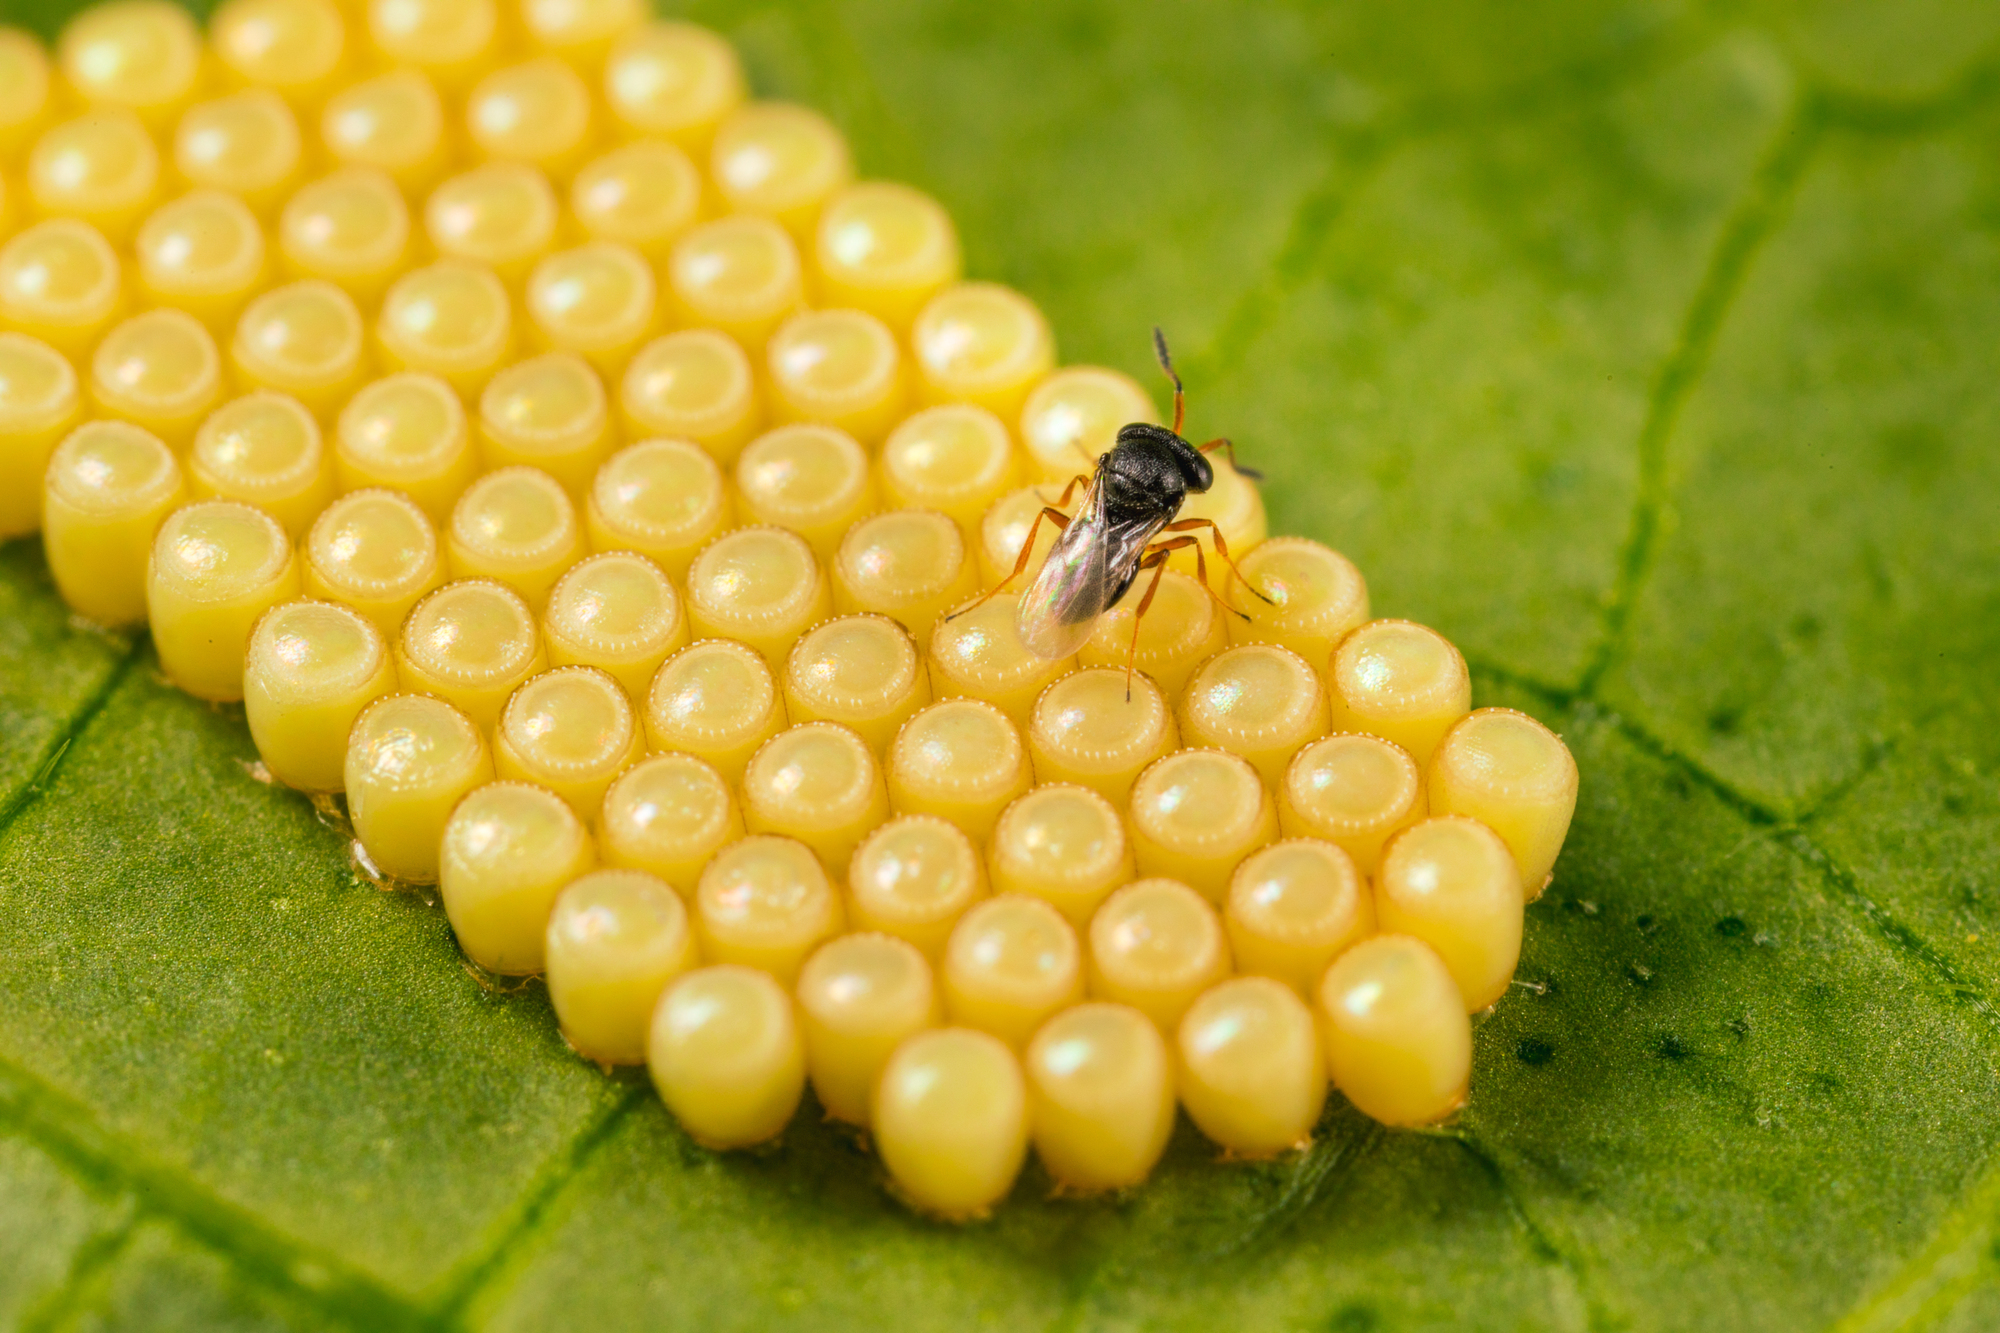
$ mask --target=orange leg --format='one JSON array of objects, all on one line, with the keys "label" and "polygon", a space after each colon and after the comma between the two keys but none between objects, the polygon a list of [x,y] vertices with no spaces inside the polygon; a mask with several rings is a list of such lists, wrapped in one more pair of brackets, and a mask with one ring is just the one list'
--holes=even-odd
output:
[{"label": "orange leg", "polygon": [[1133,628],[1128,655],[1126,689],[1126,701],[1130,702],[1132,676],[1135,668],[1137,642],[1141,620],[1151,605],[1164,572],[1172,547],[1179,543],[1168,543],[1151,549],[1139,563],[1135,573],[1142,573],[1148,569],[1153,570],[1153,576],[1134,613]]},{"label": "orange leg", "polygon": [[[1161,530],[1167,532],[1189,532],[1204,528],[1208,529],[1219,556],[1229,567],[1233,576],[1253,593],[1268,604],[1276,605],[1274,601],[1244,578],[1228,550],[1225,538],[1213,520],[1205,518],[1190,518],[1168,524]],[[1198,568],[1202,564],[1197,546]]]},{"label": "orange leg", "polygon": [[[1066,530],[1072,519],[1053,506],[1044,506],[1038,513],[1021,548],[1014,569],[995,586],[970,603],[943,618],[948,621],[973,610],[1005,589],[1008,583],[1023,572],[1032,556],[1035,538],[1042,520],[1046,518],[1053,522],[1059,530]],[[1064,494],[1065,502],[1070,491],[1067,487]]]},{"label": "orange leg", "polygon": [[1225,452],[1232,467],[1243,476],[1259,481],[1263,480],[1263,474],[1256,470],[1245,467],[1237,461],[1232,440],[1226,437],[1219,437],[1197,446],[1197,452],[1208,453],[1220,450]]},{"label": "orange leg", "polygon": [[[1192,548],[1197,563],[1198,583],[1225,613],[1235,615],[1247,621],[1251,618],[1245,613],[1229,605],[1208,583],[1205,556],[1197,538],[1190,536],[1181,536],[1154,543],[1148,547],[1145,554],[1147,558],[1162,557],[1177,550]],[[1134,639],[1136,644],[1137,623],[1135,615]],[[1143,561],[1140,568],[1149,567]]]}]

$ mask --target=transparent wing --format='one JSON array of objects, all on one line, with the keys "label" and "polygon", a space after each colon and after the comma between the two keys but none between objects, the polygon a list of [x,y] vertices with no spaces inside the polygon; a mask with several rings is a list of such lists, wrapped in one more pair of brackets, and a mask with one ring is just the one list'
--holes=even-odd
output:
[{"label": "transparent wing", "polygon": [[1020,597],[1017,606],[1016,629],[1026,648],[1042,658],[1058,659],[1075,655],[1091,636],[1097,620],[1123,586],[1147,545],[1161,528],[1164,518],[1114,524],[1105,515],[1100,488],[1093,482],[1078,511]]}]

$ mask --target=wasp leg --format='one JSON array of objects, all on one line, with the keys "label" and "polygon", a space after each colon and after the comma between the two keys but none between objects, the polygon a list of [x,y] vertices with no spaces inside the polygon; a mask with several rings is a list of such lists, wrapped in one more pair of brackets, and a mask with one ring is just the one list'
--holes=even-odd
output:
[{"label": "wasp leg", "polygon": [[1126,702],[1131,700],[1131,680],[1135,668],[1137,643],[1141,620],[1150,607],[1162,578],[1172,549],[1180,544],[1179,540],[1152,547],[1136,567],[1135,575],[1151,568],[1153,576],[1134,612],[1132,633],[1128,655],[1126,678]]},{"label": "wasp leg", "polygon": [[1243,466],[1237,460],[1232,440],[1226,437],[1219,437],[1197,446],[1197,452],[1206,453],[1221,450],[1225,452],[1231,465],[1238,473],[1255,481],[1263,481],[1263,475],[1260,471]]},{"label": "wasp leg", "polygon": [[[1024,571],[1032,555],[1036,535],[1043,518],[1051,520],[1059,530],[1066,530],[1072,519],[1053,506],[1044,506],[1037,514],[1024,541],[1012,571],[992,588],[970,603],[944,617],[946,622],[975,609],[1005,589],[1008,583]],[[1083,478],[1077,478],[1064,490],[1063,503],[1067,499],[1076,482]]]},{"label": "wasp leg", "polygon": [[[1275,601],[1244,578],[1228,550],[1226,541],[1220,529],[1210,518],[1190,518],[1167,524],[1161,531],[1168,532],[1189,532],[1204,528],[1208,529],[1218,555],[1229,567],[1235,579],[1268,604],[1276,605]],[[1201,563],[1199,550],[1197,546],[1198,567]]]},{"label": "wasp leg", "polygon": [[[1181,536],[1154,543],[1148,547],[1145,554],[1148,559],[1158,556],[1163,557],[1177,550],[1192,549],[1197,563],[1198,581],[1203,589],[1225,613],[1235,615],[1247,622],[1251,617],[1232,606],[1209,586],[1204,553],[1197,538],[1190,536]],[[1143,561],[1139,568],[1149,567]]]}]

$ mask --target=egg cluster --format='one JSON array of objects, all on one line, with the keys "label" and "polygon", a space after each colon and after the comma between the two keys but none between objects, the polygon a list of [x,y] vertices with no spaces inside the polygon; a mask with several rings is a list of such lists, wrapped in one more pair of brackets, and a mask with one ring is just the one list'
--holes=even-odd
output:
[{"label": "egg cluster", "polygon": [[1471,708],[1466,665],[1446,639],[1409,621],[1371,619],[1363,578],[1340,554],[1307,539],[1267,538],[1258,490],[1228,463],[1183,513],[1215,520],[1238,565],[1179,550],[1143,622],[1115,606],[1077,658],[1049,662],[1023,648],[1005,581],[1046,503],[1155,404],[1118,372],[1057,365],[1047,323],[1021,294],[963,278],[952,219],[910,187],[857,180],[841,135],[810,109],[752,99],[726,42],[620,0],[224,0],[204,35],[168,0],[117,0],[76,17],[50,58],[30,36],[0,30],[0,537],[41,531],[55,585],[82,618],[149,628],[164,674],[198,698],[243,702],[253,739],[276,780],[344,803],[361,865],[385,882],[435,883],[463,952],[494,974],[543,974],[567,1040],[592,1060],[648,1065],[661,1096],[695,1139],[728,1149],[778,1135],[811,1085],[826,1114],[866,1129],[903,1196],[941,1216],[975,1215],[1008,1192],[1031,1141],[1054,1180],[1077,1190],[1136,1185],[1162,1153],[1178,1107],[1229,1153],[1267,1157],[1307,1141],[1332,1083],[1364,1113],[1396,1126],[1437,1121],[1466,1097],[1471,1016],[1500,999],[1572,813],[1577,771],[1560,739],[1518,711]]}]

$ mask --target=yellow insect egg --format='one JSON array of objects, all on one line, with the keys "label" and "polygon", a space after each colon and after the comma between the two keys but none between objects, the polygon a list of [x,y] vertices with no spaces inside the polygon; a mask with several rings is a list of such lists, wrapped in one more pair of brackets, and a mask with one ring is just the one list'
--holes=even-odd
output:
[{"label": "yellow insect egg", "polygon": [[317,422],[295,398],[261,390],[226,403],[208,416],[197,430],[187,463],[192,492],[197,498],[219,497],[254,504],[277,519],[294,541],[303,536],[334,495],[332,472]]},{"label": "yellow insect egg", "polygon": [[322,279],[338,284],[358,300],[373,305],[408,264],[413,250],[408,206],[394,180],[385,173],[369,167],[342,167],[300,188],[286,205],[279,219],[279,247],[286,269],[296,277]]},{"label": "yellow insect egg", "polygon": [[738,214],[702,224],[687,232],[672,248],[666,267],[669,299],[682,324],[716,327],[736,339],[748,353],[759,354],[778,327],[804,305],[802,270],[795,243],[781,226],[764,217]]},{"label": "yellow insect egg", "polygon": [[1203,663],[1192,675],[1177,709],[1182,733],[1188,745],[1221,748],[1251,761],[1266,784],[1274,788],[1282,782],[1287,765],[1300,748],[1327,734],[1330,714],[1327,694],[1312,666],[1295,652],[1274,644],[1248,644],[1231,648]]},{"label": "yellow insect egg", "polygon": [[[1208,492],[1188,495],[1180,513],[1181,519],[1205,518],[1216,523],[1231,559],[1239,560],[1260,546],[1268,532],[1266,511],[1258,488],[1224,458],[1212,455],[1213,482]],[[1205,568],[1209,586],[1238,605],[1261,604],[1258,598],[1240,588],[1227,559],[1223,559],[1213,531],[1202,529],[1195,532],[1199,547],[1179,548],[1169,556],[1170,567],[1197,577]]]},{"label": "yellow insect egg", "polygon": [[45,554],[56,589],[71,609],[90,620],[110,627],[145,621],[147,566],[155,536],[164,520],[186,497],[183,474],[172,452],[154,434],[124,422],[90,421],[68,434],[51,454],[43,484],[41,519]]},{"label": "yellow insect egg", "polygon": [[1209,902],[1189,886],[1172,879],[1148,878],[1131,883],[1111,894],[1092,918],[1088,930],[1090,992],[1094,997],[1130,1005],[1149,1017],[1168,1038],[1175,1033],[1185,1013],[1202,992],[1231,975],[1231,958],[1223,926]]},{"label": "yellow insect egg", "polygon": [[451,146],[442,99],[432,81],[417,69],[393,69],[353,84],[330,97],[320,115],[320,137],[329,158],[341,165],[374,169],[389,175],[408,195],[422,194],[438,182],[449,164]]},{"label": "yellow insect egg", "polygon": [[933,693],[941,697],[965,696],[983,699],[998,706],[1019,725],[1026,726],[1035,699],[1052,682],[1076,669],[1075,658],[1051,660],[1034,655],[1021,641],[1016,628],[1016,594],[1007,591],[974,606],[966,603],[934,626],[930,648]]},{"label": "yellow insect egg", "polygon": [[874,315],[899,333],[907,333],[920,309],[940,291],[961,278],[962,260],[956,229],[948,212],[932,198],[906,185],[890,182],[865,182],[846,187],[827,202],[816,229],[813,259],[815,286],[825,304],[852,307]]},{"label": "yellow insect egg", "polygon": [[655,285],[651,268],[636,250],[615,242],[597,241],[550,255],[539,263],[528,280],[525,303],[540,345],[584,356],[600,373],[616,379],[642,343],[652,334],[656,321]]},{"label": "yellow insect egg", "polygon": [[478,726],[490,732],[497,726],[504,702],[521,683],[546,668],[546,656],[532,612],[518,594],[504,584],[490,579],[469,579],[446,584],[421,599],[405,618],[397,646],[398,675],[405,690],[433,693],[462,709]]},{"label": "yellow insect egg", "polygon": [[145,427],[178,451],[187,447],[203,417],[222,399],[221,363],[213,338],[197,320],[177,309],[161,309],[134,316],[110,330],[99,344],[91,362],[90,396],[98,413]]},{"label": "yellow insect egg", "polygon": [[348,56],[345,25],[339,9],[329,0],[226,0],[210,17],[209,36],[212,49],[233,81],[274,90],[299,107],[314,107],[323,101],[342,71]]},{"label": "yellow insect egg", "polygon": [[42,42],[32,34],[16,28],[0,28],[0,162],[14,166],[46,123],[51,108],[49,59]]},{"label": "yellow insect egg", "polygon": [[1421,765],[1427,764],[1447,729],[1470,710],[1471,688],[1467,667],[1457,648],[1435,630],[1404,620],[1375,620],[1350,632],[1333,652],[1329,674],[1333,730],[1369,732],[1401,745]]},{"label": "yellow insect egg", "polygon": [[560,217],[559,202],[547,178],[536,169],[519,163],[493,162],[450,177],[432,191],[424,206],[424,228],[439,255],[489,267],[511,288],[518,290],[541,257],[553,246]]},{"label": "yellow insect egg", "polygon": [[649,756],[625,771],[608,789],[598,820],[601,856],[604,864],[642,870],[660,878],[685,899],[693,899],[702,871],[718,851],[745,836],[745,828],[730,787],[710,764],[690,754],[672,753]]},{"label": "yellow insect egg", "polygon": [[620,386],[620,411],[629,438],[657,437],[695,442],[719,462],[730,463],[763,425],[762,403],[748,357],[735,339],[713,329],[698,328],[680,331],[654,340],[639,352],[628,365]]},{"label": "yellow insect egg", "polygon": [[136,240],[140,289],[149,304],[175,307],[199,318],[216,336],[228,336],[247,301],[262,288],[267,274],[264,235],[256,217],[240,199],[217,190],[197,190],[157,209],[140,228]]},{"label": "yellow insect egg", "polygon": [[1229,616],[1229,633],[1236,641],[1274,643],[1289,649],[1314,664],[1326,663],[1341,638],[1369,619],[1368,591],[1360,572],[1343,555],[1302,536],[1267,539],[1237,559],[1245,582],[1271,599],[1270,603],[1237,589],[1232,601],[1251,616],[1248,622]]},{"label": "yellow insect egg", "polygon": [[917,366],[920,397],[926,402],[970,402],[987,408],[1006,421],[1017,417],[1031,388],[1053,368],[1055,351],[1052,334],[1040,310],[1022,294],[997,284],[971,281],[947,288],[924,306],[912,327],[911,342]]},{"label": "yellow insect egg", "polygon": [[473,483],[459,499],[446,532],[448,563],[455,578],[488,577],[506,583],[538,612],[556,581],[583,556],[584,542],[572,502],[551,476],[535,468],[515,466],[490,472]]},{"label": "yellow insect egg", "polygon": [[1232,878],[1223,915],[1237,971],[1276,978],[1309,1000],[1332,959],[1376,930],[1374,905],[1366,881],[1356,872],[1352,859],[1336,845],[1314,839],[1284,840],[1245,859]]},{"label": "yellow insect egg", "polygon": [[818,858],[801,842],[754,832],[717,852],[701,875],[694,900],[697,933],[704,957],[713,962],[733,963],[765,971],[789,989],[806,960],[821,944],[839,934],[844,923],[840,901]]},{"label": "yellow insect egg", "polygon": [[1124,425],[1139,422],[1159,424],[1156,405],[1140,383],[1118,371],[1089,365],[1061,368],[1042,379],[1028,396],[1021,411],[1020,430],[1031,470],[1042,479],[1062,485],[1075,475],[1093,475],[1098,458],[1112,449],[1117,432]]},{"label": "yellow insect egg", "polygon": [[870,446],[878,445],[902,416],[906,393],[901,354],[891,329],[874,315],[855,309],[823,309],[796,314],[776,331],[767,346],[772,414],[776,420],[822,422],[841,429]]},{"label": "yellow insect egg", "polygon": [[1523,930],[1523,902],[1517,865],[1505,843],[1487,826],[1464,816],[1445,815],[1429,818],[1401,832],[1387,845],[1376,881],[1375,906],[1382,931],[1421,939],[1443,959],[1463,995],[1468,1013],[1486,1009],[1506,993],[1518,961]]},{"label": "yellow insect egg", "polygon": [[735,523],[734,507],[718,465],[704,450],[680,440],[654,439],[631,445],[613,455],[596,473],[586,503],[586,530],[592,549],[603,552],[634,551],[650,558],[676,580],[684,581],[697,551]]},{"label": "yellow insect egg", "polygon": [[512,303],[505,287],[492,271],[478,264],[448,259],[406,273],[388,291],[376,323],[375,338],[383,363],[390,368],[436,375],[468,402],[475,402],[496,373],[510,360],[514,347]]},{"label": "yellow insect egg", "polygon": [[865,742],[853,730],[832,722],[798,722],[759,748],[744,772],[742,790],[746,825],[752,832],[782,834],[811,848],[832,874],[844,873],[863,839],[891,815],[881,768]]},{"label": "yellow insect egg", "polygon": [[1325,1102],[1327,1086],[1325,1053],[1310,1009],[1290,987],[1264,976],[1244,976],[1221,982],[1194,1001],[1179,1025],[1176,1046],[1181,1101],[1198,1127],[1232,1157],[1257,1159],[1305,1147]]},{"label": "yellow insect egg", "polygon": [[[1228,646],[1228,616],[1205,588],[1192,577],[1170,569],[1163,571],[1144,617],[1137,617],[1137,607],[1146,589],[1125,598],[1101,615],[1092,636],[1078,655],[1083,666],[1124,669],[1127,663],[1152,677],[1163,693],[1172,699],[1180,697],[1198,666]],[[1150,589],[1150,575],[1141,575]]]},{"label": "yellow insect egg", "polygon": [[1460,992],[1443,960],[1427,945],[1413,937],[1389,934],[1368,939],[1348,950],[1329,969],[1317,992],[1330,1078],[1358,1111],[1392,1126],[1421,1126],[1445,1118],[1465,1103],[1471,1064],[1471,1029]]},{"label": "yellow insect egg", "polygon": [[783,699],[767,660],[753,648],[724,638],[698,641],[669,658],[656,675],[646,700],[645,718],[649,747],[655,751],[685,752],[709,762],[730,784],[740,783],[752,755],[788,725]]},{"label": "yellow insect egg", "polygon": [[57,62],[70,91],[85,105],[131,109],[155,130],[164,129],[189,100],[200,80],[203,52],[201,35],[188,11],[169,0],[114,0],[83,9],[64,27],[57,44]]},{"label": "yellow insect egg", "polygon": [[595,848],[589,831],[568,804],[548,789],[523,782],[498,780],[472,792],[458,804],[445,825],[440,844],[438,884],[444,907],[461,950],[477,966],[502,975],[528,975],[545,970],[547,929],[557,897],[566,886],[596,867]]},{"label": "yellow insect egg", "polygon": [[548,923],[545,944],[546,983],[564,1037],[582,1056],[607,1064],[645,1064],[652,1013],[666,987],[697,964],[698,958],[685,907],[675,892],[655,877],[633,869],[601,869],[582,876],[560,892]]},{"label": "yellow insect egg", "polygon": [[957,526],[941,513],[910,509],[875,515],[849,528],[834,558],[834,605],[842,613],[873,612],[893,617],[910,631],[920,651],[926,651],[938,617],[970,595],[976,585],[974,569]]},{"label": "yellow insect egg", "polygon": [[[1031,486],[1010,492],[994,502],[982,518],[978,533],[980,570],[984,586],[993,587],[1014,573],[1019,562],[1023,578],[1038,569],[1059,536],[1062,529],[1048,520],[1035,521],[1045,507],[1059,508],[1072,518],[1080,499],[1074,495],[1066,508],[1054,504],[1060,496],[1059,488]],[[1033,546],[1025,563],[1018,559],[1033,533]]]},{"label": "yellow insect egg", "polygon": [[495,0],[367,0],[367,24],[370,37],[383,65],[410,66],[422,71],[448,92],[462,91],[491,63],[500,46],[500,22]]},{"label": "yellow insect egg", "polygon": [[1488,708],[1469,713],[1448,731],[1431,760],[1428,778],[1428,803],[1431,813],[1465,815],[1480,821],[1500,835],[1516,858],[1528,902],[1539,897],[1552,877],[1551,870],[1565,838],[1574,810],[1578,784],[1576,763],[1562,740],[1531,716],[1511,709]]},{"label": "yellow insect egg", "polygon": [[986,1033],[966,1028],[943,1028],[917,1034],[895,1049],[874,1092],[874,1141],[900,1194],[917,1209],[952,1220],[981,1216],[1008,1194],[1024,1160],[1028,1135],[1026,1089],[1019,1063],[1007,1045]]},{"label": "yellow insect egg", "polygon": [[34,532],[41,527],[41,505],[44,477],[55,446],[77,425],[83,410],[77,377],[69,361],[46,343],[19,333],[0,333],[0,541]]},{"label": "yellow insect egg", "polygon": [[1141,774],[1133,788],[1129,811],[1139,872],[1151,876],[1169,876],[1184,881],[1217,905],[1223,900],[1232,873],[1246,856],[1276,839],[1278,830],[1274,804],[1255,768],[1239,756],[1215,749],[1189,749],[1158,761]]},{"label": "yellow insect egg", "polygon": [[989,1032],[1020,1051],[1047,1019],[1082,1000],[1084,993],[1083,959],[1075,928],[1052,906],[1041,898],[1005,893],[976,903],[964,914],[950,936],[941,966],[946,1011],[953,1023]]},{"label": "yellow insect egg", "polygon": [[1337,844],[1351,856],[1360,874],[1372,877],[1379,865],[1383,846],[1395,833],[1426,816],[1426,799],[1417,764],[1402,747],[1372,735],[1345,732],[1316,742],[1300,751],[1288,767],[1278,793],[1280,827],[1288,837],[1309,836]]},{"label": "yellow insect egg", "polygon": [[704,1147],[720,1150],[753,1146],[780,1135],[796,1111],[806,1078],[805,1052],[791,995],[768,975],[746,967],[723,965],[696,969],[670,985],[654,1012],[648,1046],[648,1064],[656,1091],[690,1137]]},{"label": "yellow insect egg", "polygon": [[474,86],[466,104],[466,121],[473,149],[486,159],[534,166],[558,181],[568,179],[593,144],[591,93],[575,70],[558,58],[540,57],[492,71]]},{"label": "yellow insect egg", "polygon": [[1157,687],[1143,675],[1128,676],[1121,668],[1086,668],[1056,681],[1044,690],[1032,708],[1027,733],[1038,783],[1067,782],[1089,787],[1116,804],[1124,804],[1141,769],[1179,747],[1179,739],[1173,714]]},{"label": "yellow insect egg", "polygon": [[997,892],[1033,895],[1052,903],[1079,931],[1087,929],[1096,912],[1116,888],[1133,880],[1136,870],[1126,830],[1115,808],[1093,789],[1067,784],[1048,784],[1028,792],[1009,805],[1001,815],[991,837],[988,858],[992,882]]},{"label": "yellow insect egg", "polygon": [[744,447],[735,464],[736,491],[746,520],[786,528],[803,536],[822,560],[833,557],[849,527],[875,506],[874,484],[866,453],[850,434],[830,425],[794,424],[767,432]]},{"label": "yellow insect egg", "polygon": [[884,616],[851,615],[831,619],[801,636],[788,656],[784,682],[788,714],[795,722],[818,721],[837,722],[853,730],[878,754],[884,753],[903,724],[930,701],[929,680],[919,651],[905,628]]},{"label": "yellow insect egg", "polygon": [[820,947],[801,969],[797,989],[809,1072],[817,1098],[830,1117],[865,1127],[869,1123],[871,1095],[885,1065],[903,1039],[941,1023],[942,1013],[929,962],[913,945],[892,935],[871,932],[845,935]]},{"label": "yellow insect egg", "polygon": [[341,790],[350,734],[357,718],[370,704],[396,690],[395,668],[384,637],[370,621],[348,608],[330,602],[302,600],[278,604],[255,625],[248,644],[244,672],[244,704],[250,733],[268,770],[285,784],[311,793]]},{"label": "yellow insect egg", "polygon": [[720,123],[744,101],[748,87],[733,45],[713,32],[689,23],[654,19],[620,37],[606,58],[603,89],[609,111],[620,132],[633,138],[656,137],[669,140],[690,154],[706,155]]},{"label": "yellow insect egg", "polygon": [[1019,484],[1019,463],[1004,425],[986,410],[961,403],[929,408],[906,417],[883,443],[879,465],[884,500],[894,508],[935,510],[950,516],[971,539],[977,540],[980,523],[990,507]]},{"label": "yellow insect egg", "polygon": [[108,109],[89,112],[44,131],[32,149],[26,169],[27,191],[38,213],[44,216],[76,218],[97,228],[114,242],[125,243],[155,203],[160,183],[159,154],[143,122],[128,110]]},{"label": "yellow insect egg", "polygon": [[255,624],[271,607],[299,596],[301,581],[291,542],[275,519],[252,506],[225,499],[192,502],[167,517],[156,537],[146,579],[148,623],[163,674],[185,692],[210,701],[233,701],[243,698],[246,648]]},{"label": "yellow insect egg", "polygon": [[686,646],[690,637],[681,601],[664,572],[645,556],[629,551],[611,551],[580,560],[553,586],[544,614],[544,631],[550,663],[556,666],[579,665],[596,667],[610,674],[632,700],[644,699],[658,670],[668,656]]},{"label": "yellow insect egg", "polygon": [[348,816],[363,853],[378,872],[398,882],[429,883],[438,880],[440,847],[447,820],[463,798],[494,780],[492,758],[479,728],[451,704],[426,694],[395,694],[375,702],[357,718],[348,736],[343,778]]},{"label": "yellow insect egg", "polygon": [[243,200],[260,218],[270,219],[299,182],[303,160],[302,138],[293,112],[280,96],[265,89],[248,89],[194,105],[181,117],[174,135],[172,154],[176,173],[191,186],[228,192]]},{"label": "yellow insect egg", "polygon": [[13,330],[41,339],[72,360],[87,355],[118,315],[123,294],[118,257],[95,227],[73,219],[51,219],[26,228],[0,248],[0,320]]},{"label": "yellow insect egg", "polygon": [[1141,1013],[1125,1005],[1094,1002],[1068,1009],[1042,1026],[1027,1049],[1024,1064],[1030,1102],[1033,1143],[1044,1167],[1063,1188],[1091,1192],[1128,1188],[1144,1182],[1172,1135],[1176,1107],[1173,1065],[1160,1031]]},{"label": "yellow insect egg", "polygon": [[570,189],[570,208],[580,228],[594,239],[627,245],[655,264],[666,260],[674,242],[698,220],[702,202],[701,175],[686,154],[672,144],[655,140],[639,140],[611,149],[580,168]]},{"label": "yellow insect egg", "polygon": [[520,465],[542,469],[578,499],[587,492],[597,468],[611,452],[611,422],[602,382],[584,359],[568,352],[552,352],[511,365],[494,376],[481,394],[479,412],[479,451],[488,469]]},{"label": "yellow insect egg", "polygon": [[404,622],[414,605],[445,582],[446,570],[436,532],[426,515],[406,494],[392,490],[375,488],[349,492],[328,505],[314,522],[303,545],[306,590],[310,595],[348,605],[371,620],[393,644],[400,635]]},{"label": "yellow insect egg", "polygon": [[981,843],[990,837],[1003,809],[1032,786],[1032,773],[1025,745],[1013,723],[994,706],[977,700],[955,699],[931,705],[915,715],[896,735],[886,757],[886,778],[892,808],[900,814],[926,814],[944,818]]},{"label": "yellow insect egg", "polygon": [[927,815],[902,815],[881,825],[861,843],[847,868],[850,912],[856,929],[881,932],[907,941],[934,963],[941,958],[954,927],[969,906],[986,896],[987,886],[977,852],[962,830],[943,819]]},{"label": "yellow insect egg", "polygon": [[529,42],[590,73],[597,71],[616,40],[643,25],[651,8],[641,0],[525,0],[520,9],[521,22]]},{"label": "yellow insect egg", "polygon": [[854,167],[844,138],[826,117],[802,105],[774,102],[752,102],[739,107],[718,127],[711,150],[710,175],[729,210],[775,219],[802,242],[811,240],[824,205],[851,181]]},{"label": "yellow insect egg", "polygon": [[373,381],[354,395],[340,414],[336,436],[334,463],[338,488],[345,491],[384,486],[404,492],[435,522],[447,520],[460,495],[476,476],[477,466],[462,404],[447,382],[429,374],[401,373]]},{"label": "yellow insect egg", "polygon": [[804,539],[786,529],[748,526],[721,536],[700,551],[689,567],[686,598],[694,637],[734,638],[757,650],[774,666],[783,664],[797,637],[831,613],[831,599],[825,574]]},{"label": "yellow insect egg", "polygon": [[643,753],[641,726],[628,697],[610,674],[588,666],[557,667],[530,678],[509,696],[496,730],[495,765],[500,777],[543,785],[569,802],[581,820],[595,820],[611,782]]},{"label": "yellow insect egg", "polygon": [[285,392],[300,400],[323,421],[331,421],[366,376],[364,325],[352,297],[329,281],[307,280],[282,286],[255,299],[240,318],[230,348],[230,361],[244,388],[264,388]]}]

